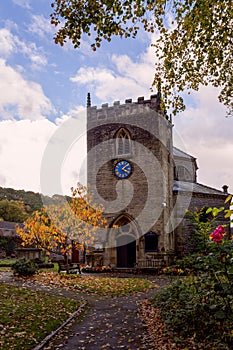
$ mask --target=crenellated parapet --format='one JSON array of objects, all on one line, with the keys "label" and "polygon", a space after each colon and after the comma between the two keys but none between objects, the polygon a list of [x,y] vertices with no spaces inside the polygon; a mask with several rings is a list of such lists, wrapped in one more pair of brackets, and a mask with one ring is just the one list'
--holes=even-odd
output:
[{"label": "crenellated parapet", "polygon": [[161,117],[168,119],[167,114],[161,109],[160,102],[161,104],[160,94],[155,94],[150,96],[150,99],[144,99],[144,97],[138,97],[137,101],[133,102],[132,99],[125,99],[125,103],[121,104],[120,101],[115,101],[112,106],[107,103],[103,104],[99,109],[97,106],[91,106],[88,103],[87,109],[88,121],[100,120],[99,121],[107,119],[118,119],[121,117],[133,115],[141,113],[152,110],[157,112]]}]

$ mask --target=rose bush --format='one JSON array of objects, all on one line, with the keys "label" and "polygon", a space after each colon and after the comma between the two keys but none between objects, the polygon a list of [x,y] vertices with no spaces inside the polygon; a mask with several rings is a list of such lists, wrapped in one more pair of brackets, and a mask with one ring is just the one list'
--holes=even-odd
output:
[{"label": "rose bush", "polygon": [[221,226],[217,226],[215,230],[210,234],[210,240],[212,240],[212,241],[217,243],[221,243],[223,239],[226,234],[226,232],[223,226],[219,225]]},{"label": "rose bush", "polygon": [[[210,217],[211,223],[206,222],[205,225],[199,219],[197,212],[193,216],[196,226],[196,232],[199,250],[196,251],[194,255],[182,260],[170,269],[172,271],[181,269],[186,272],[187,265],[190,273],[188,277],[176,278],[169,287],[163,289],[155,295],[153,302],[154,307],[158,309],[161,316],[168,328],[168,335],[172,333],[174,338],[182,344],[188,338],[192,339],[197,343],[197,348],[214,349],[232,349],[233,339],[233,333],[232,329],[233,319],[233,242],[231,237],[227,237],[226,227],[219,225],[214,227],[214,220]],[[218,213],[223,210],[214,208],[214,212]],[[200,230],[197,229],[200,222]],[[208,214],[212,211],[208,209]],[[169,267],[164,272],[169,271]]]}]

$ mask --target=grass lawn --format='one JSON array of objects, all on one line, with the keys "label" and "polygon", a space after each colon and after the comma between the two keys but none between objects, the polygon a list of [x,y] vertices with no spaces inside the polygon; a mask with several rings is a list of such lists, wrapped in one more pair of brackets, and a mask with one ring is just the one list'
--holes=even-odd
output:
[{"label": "grass lawn", "polygon": [[[31,349],[39,343],[49,334],[58,327],[79,307],[80,303],[75,300],[65,298],[32,291],[26,288],[27,283],[25,279],[25,288],[16,287],[2,283],[0,287],[0,350],[10,350],[14,349],[21,350]],[[41,271],[37,274],[29,279],[30,283],[41,285],[48,285],[48,289],[55,288],[61,288],[65,290],[70,290],[76,293],[98,294],[106,296],[113,295],[123,295],[129,293],[148,290],[150,288],[156,288],[155,284],[145,279],[137,278],[115,278],[99,276],[77,275],[67,275],[49,271]]]},{"label": "grass lawn", "polygon": [[122,295],[130,293],[137,292],[145,291],[151,288],[155,288],[158,286],[156,284],[142,278],[121,278],[98,276],[98,274],[95,276],[91,276],[83,274],[81,275],[74,275],[59,274],[55,272],[43,272],[43,271],[34,277],[35,283],[48,285],[50,286],[59,287],[77,292],[100,294],[101,295]]},{"label": "grass lawn", "polygon": [[[80,305],[79,301],[40,292],[36,292],[26,288],[27,284],[25,279],[24,289],[4,283],[0,283],[0,350],[7,350],[14,349],[21,350],[32,349],[54,330],[60,326]],[[53,271],[41,271],[29,279],[30,283],[41,285],[48,285],[48,288],[54,287],[72,291],[76,293],[93,294],[106,296],[115,295],[122,295],[135,292],[144,291],[157,286],[153,283],[143,278],[120,278],[100,276],[74,275],[59,274]]]},{"label": "grass lawn", "polygon": [[6,258],[4,259],[0,259],[0,265],[5,264],[14,264],[12,263],[16,262],[17,259],[10,259]]},{"label": "grass lawn", "polygon": [[2,283],[0,287],[0,349],[3,350],[15,349],[19,350],[26,349],[31,349],[59,326],[79,307],[80,303],[77,301],[61,297],[53,296],[27,290],[27,289],[15,287]]},{"label": "grass lawn", "polygon": [[0,259],[0,271],[6,271],[4,270],[8,269],[12,267],[10,266],[16,262],[16,259]]}]

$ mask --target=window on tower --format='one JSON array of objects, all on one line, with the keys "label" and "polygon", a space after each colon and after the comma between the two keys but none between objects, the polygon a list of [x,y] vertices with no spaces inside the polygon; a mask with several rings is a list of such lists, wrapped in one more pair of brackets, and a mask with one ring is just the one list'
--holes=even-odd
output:
[{"label": "window on tower", "polygon": [[116,153],[117,155],[121,155],[130,154],[131,152],[131,140],[130,133],[124,128],[122,128],[117,132],[116,137]]}]

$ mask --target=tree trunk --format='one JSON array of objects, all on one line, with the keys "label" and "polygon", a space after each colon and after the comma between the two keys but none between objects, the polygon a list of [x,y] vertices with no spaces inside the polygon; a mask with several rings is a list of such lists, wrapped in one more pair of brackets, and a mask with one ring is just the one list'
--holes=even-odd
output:
[{"label": "tree trunk", "polygon": [[69,265],[68,256],[65,252],[64,257],[66,269],[66,273],[69,274]]}]

